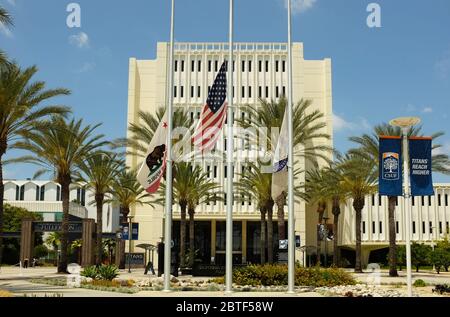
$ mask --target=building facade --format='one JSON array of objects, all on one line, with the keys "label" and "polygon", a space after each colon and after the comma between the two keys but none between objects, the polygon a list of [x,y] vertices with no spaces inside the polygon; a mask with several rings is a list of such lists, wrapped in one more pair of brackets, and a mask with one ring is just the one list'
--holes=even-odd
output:
[{"label": "building facade", "polygon": [[[62,221],[63,214],[62,212],[61,189],[60,185],[52,181],[22,180],[4,180],[5,191],[4,198],[6,204],[27,209],[28,211],[41,214],[43,218],[43,221],[56,222]],[[70,190],[70,205],[69,214],[81,219],[97,219],[96,207],[90,203],[95,201],[93,192],[79,185],[72,184]],[[116,232],[119,227],[119,210],[110,203],[105,203],[103,207],[103,232]]]},{"label": "building facade", "polygon": [[[239,108],[248,104],[257,107],[260,99],[277,100],[287,93],[287,43],[236,43],[234,59],[234,117],[239,116],[245,119],[245,114]],[[199,118],[201,109],[206,101],[209,90],[222,63],[228,56],[228,43],[176,43],[174,50],[174,86],[170,91],[174,98],[174,107],[184,109],[189,112],[192,120]],[[137,60],[131,57],[129,67],[128,124],[138,124],[140,110],[155,114],[158,107],[167,105],[169,96],[167,87],[169,63],[169,43],[157,43],[156,59],[150,60]],[[293,43],[293,94],[294,102],[299,102],[302,98],[312,100],[311,110],[320,110],[324,115],[325,128],[321,132],[332,135],[332,97],[331,60],[304,60],[303,43]],[[225,254],[225,220],[226,206],[224,202],[200,205],[196,211],[196,247],[199,251],[201,260],[208,263],[223,263]],[[260,257],[259,239],[260,235],[260,215],[255,202],[249,199],[245,201],[235,201],[233,206],[234,228],[234,263],[258,262]],[[139,243],[155,244],[161,241],[163,236],[164,211],[162,207],[153,208],[145,206],[137,206],[131,211],[135,221],[140,223]],[[316,218],[314,206],[307,206],[303,201],[295,204],[296,234],[301,236],[301,245],[315,244],[317,231],[306,228],[316,228]],[[227,179],[231,174],[234,181],[238,181],[238,174],[245,169],[245,159],[251,155],[247,153],[241,153],[235,163],[234,174],[227,171],[223,160],[205,161],[199,163],[213,180],[225,187]],[[178,206],[174,206],[173,215],[174,219],[173,238],[176,243],[179,239],[179,224],[180,214]],[[127,165],[135,169],[140,166],[142,159],[135,156],[127,156]],[[308,169],[309,165],[299,156],[297,160],[300,168]],[[225,148],[226,140],[225,131],[217,144]],[[316,141],[332,147],[332,139]],[[274,228],[276,236],[277,224],[274,218]],[[301,257],[301,251],[297,250],[297,258]],[[287,207],[285,213],[287,219]]]}]

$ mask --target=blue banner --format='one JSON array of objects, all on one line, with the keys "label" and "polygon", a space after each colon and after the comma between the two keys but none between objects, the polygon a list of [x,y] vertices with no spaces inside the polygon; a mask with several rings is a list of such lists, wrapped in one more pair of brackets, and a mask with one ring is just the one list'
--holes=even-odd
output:
[{"label": "blue banner", "polygon": [[432,176],[432,138],[413,138],[415,137],[409,139],[410,165],[411,187],[412,196],[430,196],[434,195]]},{"label": "blue banner", "polygon": [[388,137],[380,136],[379,141],[379,194],[383,196],[403,196],[403,189],[402,185],[403,181],[402,168],[402,141],[401,137]]},{"label": "blue banner", "polygon": [[[128,223],[124,223],[123,225],[122,223],[122,239],[125,240],[129,240],[129,225]],[[139,227],[139,223],[132,223],[132,240],[138,240]]]}]

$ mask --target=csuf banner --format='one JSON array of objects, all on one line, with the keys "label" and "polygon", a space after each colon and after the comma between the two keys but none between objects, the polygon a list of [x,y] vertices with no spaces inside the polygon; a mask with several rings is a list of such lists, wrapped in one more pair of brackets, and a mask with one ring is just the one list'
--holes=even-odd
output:
[{"label": "csuf banner", "polygon": [[401,137],[385,136],[380,136],[379,139],[379,181],[379,194],[383,196],[402,196],[403,192],[402,157],[402,141]]},{"label": "csuf banner", "polygon": [[414,196],[430,196],[434,195],[432,176],[432,138],[424,137],[411,137],[409,140],[410,164],[411,188],[411,194]]}]

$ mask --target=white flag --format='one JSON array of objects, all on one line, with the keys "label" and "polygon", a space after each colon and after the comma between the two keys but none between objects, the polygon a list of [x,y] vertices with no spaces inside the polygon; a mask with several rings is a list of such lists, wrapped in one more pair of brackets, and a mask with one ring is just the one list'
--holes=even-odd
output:
[{"label": "white flag", "polygon": [[281,129],[277,145],[275,150],[273,162],[272,189],[272,196],[275,200],[283,191],[287,193],[288,187],[287,181],[288,175],[287,171],[288,155],[288,129],[287,106],[286,108]]},{"label": "white flag", "polygon": [[165,171],[167,152],[167,139],[168,133],[167,114],[165,114],[155,132],[152,140],[150,143],[146,158],[139,171],[137,177],[138,182],[145,188],[148,193],[153,194],[158,190]]}]

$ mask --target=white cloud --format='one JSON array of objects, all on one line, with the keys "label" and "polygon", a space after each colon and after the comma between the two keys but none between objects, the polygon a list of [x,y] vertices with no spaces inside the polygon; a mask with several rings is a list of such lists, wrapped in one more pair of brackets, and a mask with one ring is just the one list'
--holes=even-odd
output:
[{"label": "white cloud", "polygon": [[96,66],[95,63],[89,62],[85,62],[80,68],[75,71],[75,73],[85,73],[93,70],[95,67]]},{"label": "white cloud", "polygon": [[443,55],[435,64],[435,70],[440,77],[445,79],[449,77],[450,73],[450,50],[447,51],[447,52],[443,54]]},{"label": "white cloud", "polygon": [[424,113],[432,113],[433,112],[433,108],[431,107],[426,107],[421,111]]},{"label": "white cloud", "polygon": [[[310,9],[316,4],[317,0],[291,0],[291,10],[293,15],[303,13]],[[285,8],[287,8],[288,0],[284,0],[285,4]]]},{"label": "white cloud", "polygon": [[7,1],[11,6],[15,6],[16,4],[16,0],[7,0]]},{"label": "white cloud", "polygon": [[358,121],[356,122],[347,121],[345,118],[336,114],[333,114],[333,127],[335,132],[339,132],[345,130],[370,130],[372,127],[368,120],[362,117],[358,118]]},{"label": "white cloud", "polygon": [[81,32],[76,35],[71,35],[69,38],[69,43],[80,48],[85,48],[89,47],[89,37],[86,33],[82,32]]}]

